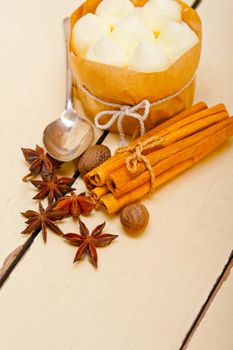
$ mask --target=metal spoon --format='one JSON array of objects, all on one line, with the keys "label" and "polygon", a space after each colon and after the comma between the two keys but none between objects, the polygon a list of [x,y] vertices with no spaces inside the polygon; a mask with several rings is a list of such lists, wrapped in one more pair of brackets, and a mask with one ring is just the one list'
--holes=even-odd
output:
[{"label": "metal spoon", "polygon": [[77,114],[73,107],[72,94],[72,73],[69,66],[68,49],[70,22],[69,17],[64,20],[65,43],[66,47],[66,65],[67,71],[66,80],[66,104],[65,109],[60,118],[48,125],[44,131],[43,140],[45,146],[49,154],[54,158],[60,161],[70,161],[78,157],[85,151],[92,141],[94,134],[92,125]]}]

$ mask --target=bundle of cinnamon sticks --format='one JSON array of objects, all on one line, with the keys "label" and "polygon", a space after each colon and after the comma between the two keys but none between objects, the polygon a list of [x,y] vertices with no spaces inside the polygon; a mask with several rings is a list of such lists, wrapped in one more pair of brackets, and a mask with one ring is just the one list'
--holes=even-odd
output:
[{"label": "bundle of cinnamon sticks", "polygon": [[[120,152],[86,175],[84,179],[87,186],[96,202],[105,207],[110,214],[115,213],[125,206],[136,201],[151,192],[152,184],[154,189],[190,167],[212,152],[226,141],[229,137],[233,135],[233,119],[229,115],[224,104],[219,104],[209,109],[204,102],[200,102],[187,110],[182,112],[160,125],[151,130],[147,133],[131,143],[129,147],[120,150]],[[148,160],[150,166],[148,169]],[[146,158],[146,162],[142,160]]]}]

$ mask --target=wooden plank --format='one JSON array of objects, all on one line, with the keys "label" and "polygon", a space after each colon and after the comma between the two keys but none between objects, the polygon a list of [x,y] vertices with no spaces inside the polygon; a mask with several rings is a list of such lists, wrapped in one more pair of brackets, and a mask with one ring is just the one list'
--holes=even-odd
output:
[{"label": "wooden plank", "polygon": [[[97,273],[86,261],[76,267],[71,264],[75,249],[62,243],[54,234],[49,236],[48,244],[45,248],[40,237],[30,251],[30,255],[25,258],[1,292],[0,307],[6,324],[11,323],[16,338],[23,337],[26,349],[31,343],[36,345],[37,339],[36,334],[42,332],[45,336],[38,341],[38,348],[49,349],[56,343],[57,349],[74,348],[88,349],[96,344],[102,349],[131,348],[140,349],[146,341],[151,348],[157,347],[163,349],[178,348],[183,338],[209,291],[226,257],[226,247],[232,246],[231,228],[232,224],[230,207],[226,210],[224,204],[226,191],[230,192],[229,183],[223,192],[215,190],[223,185],[224,179],[213,185],[227,161],[226,150],[218,155],[221,160],[221,169],[215,166],[215,157],[209,160],[187,173],[159,191],[155,200],[149,200],[145,202],[152,214],[151,229],[143,236],[135,240],[121,234],[118,242],[107,248],[100,251],[100,265]],[[207,196],[212,199],[216,194],[219,198],[220,212],[216,216],[216,205],[211,205],[207,214],[202,216],[208,202]],[[107,218],[103,213],[89,218],[88,223],[91,227]],[[12,349],[15,343],[6,332],[2,336],[2,344]],[[117,219],[112,219],[106,227],[119,234],[120,226]],[[10,305],[16,314],[23,315],[23,322],[19,324],[12,320],[12,313],[7,311]],[[75,230],[75,224],[67,221],[62,227],[66,233]],[[197,197],[200,192],[207,198],[197,205]],[[224,220],[225,226],[220,234],[220,226]],[[15,298],[15,285],[19,298]],[[1,328],[5,330],[4,324],[0,324]],[[179,222],[178,230],[174,229]],[[169,337],[165,336],[169,329]],[[209,178],[207,167],[211,174]],[[166,215],[169,211],[169,221]],[[51,330],[50,324],[55,325]],[[185,205],[189,210],[184,210]]]},{"label": "wooden plank", "polygon": [[[165,350],[178,349],[229,256],[233,244],[231,203],[233,198],[232,182],[233,172],[230,160],[233,156],[233,148],[228,144],[212,156],[162,188],[145,203],[151,213],[150,227],[144,235],[134,239],[123,233],[118,218],[108,217],[103,213],[99,212],[85,220],[91,228],[107,218],[107,230],[120,235],[118,241],[107,248],[99,250],[99,268],[96,272],[87,261],[77,265],[72,265],[75,248],[64,243],[56,236],[50,233],[47,246],[43,244],[41,237],[37,238],[29,252],[1,291],[0,306],[2,316],[0,321],[2,349],[24,348],[43,349],[88,349],[93,348],[108,349],[141,349],[145,347]],[[25,167],[15,150],[22,142],[32,145],[39,140],[45,124],[59,114],[63,106],[63,70],[64,62],[62,32],[57,29],[67,10],[63,2],[52,0],[32,4],[22,0],[14,18],[16,23],[14,33],[27,41],[28,30],[18,31],[19,22],[25,21],[23,28],[30,28],[32,37],[39,40],[37,47],[40,55],[31,52],[34,42],[30,44],[31,50],[24,52],[16,39],[16,50],[27,62],[19,71],[14,67],[15,84],[12,88],[15,96],[21,95],[20,101],[30,101],[30,109],[17,99],[5,109],[7,115],[14,115],[6,125],[6,134],[1,146],[6,147],[8,130],[19,130],[14,137],[12,151],[16,164],[14,169],[6,168],[6,174],[10,174],[10,184],[15,186],[16,174],[24,175]],[[225,50],[232,50],[225,38],[232,27],[230,16],[231,3],[224,0],[220,12],[216,1],[203,3],[200,9],[204,20],[205,40],[202,63],[198,75],[197,100],[204,99],[211,104],[224,101],[232,108],[231,87],[233,75],[230,54],[226,57]],[[19,183],[18,190],[13,192],[15,201],[7,206],[9,213],[17,213],[34,205],[30,199],[33,191]],[[22,229],[22,220],[17,221],[9,214],[6,226],[11,225],[12,230],[1,240],[4,255],[8,252],[4,243],[14,233],[18,240],[15,228]],[[60,227],[66,232],[76,230],[76,223],[68,220]],[[9,20],[13,4],[4,4],[4,16]],[[107,141],[111,148],[116,147],[118,137],[111,135]],[[22,125],[16,117],[20,105],[22,109],[21,119],[27,113]],[[33,80],[32,73],[39,65],[41,72],[36,72],[37,84]],[[32,113],[36,118],[36,129],[30,122]],[[28,59],[28,54],[35,55],[33,66]],[[4,102],[11,101],[6,88]],[[216,48],[220,46],[224,49],[216,55]],[[7,72],[5,78],[10,74],[10,68],[6,63]],[[26,73],[25,87],[21,80]],[[38,39],[38,29],[44,39]],[[77,181],[80,191],[83,183]],[[47,97],[46,115],[44,101]],[[11,54],[7,61],[14,61]],[[7,164],[7,159],[4,155],[3,162]],[[220,33],[216,34],[216,26]],[[34,89],[28,87],[29,82]],[[54,46],[51,51],[51,42]],[[215,9],[210,8],[215,4]]]},{"label": "wooden plank", "polygon": [[184,350],[188,348],[190,341],[197,330],[198,327],[202,321],[209,309],[217,294],[221,288],[223,284],[228,278],[231,272],[232,267],[233,263],[233,250],[232,252],[220,275],[219,275],[208,296],[201,308],[194,321],[192,325],[186,335],[179,350]]},{"label": "wooden plank", "polygon": [[231,259],[231,263],[228,268],[225,274],[225,279],[223,279],[221,286],[216,293],[215,298],[209,306],[208,310],[199,326],[190,341],[187,348],[189,350],[203,349],[220,350],[232,350],[233,346],[233,334],[232,330],[233,318],[233,308],[232,304],[233,286],[233,273],[231,272],[233,265],[233,259]]},{"label": "wooden plank", "polygon": [[23,227],[23,220],[19,213],[28,207],[33,206],[32,196],[34,191],[21,182],[21,177],[28,172],[19,147],[34,147],[36,143],[42,144],[42,132],[47,123],[57,118],[64,108],[65,92],[65,59],[62,20],[82,1],[72,1],[68,3],[63,1],[42,1],[40,4],[26,0],[22,3],[18,1],[0,4],[1,20],[0,40],[1,44],[1,83],[0,87],[1,105],[0,127],[1,131],[0,146],[1,150],[0,155],[1,170],[0,175],[0,190],[2,199],[0,203],[1,218],[0,229],[0,267],[7,255],[24,242],[24,238],[19,234]]}]

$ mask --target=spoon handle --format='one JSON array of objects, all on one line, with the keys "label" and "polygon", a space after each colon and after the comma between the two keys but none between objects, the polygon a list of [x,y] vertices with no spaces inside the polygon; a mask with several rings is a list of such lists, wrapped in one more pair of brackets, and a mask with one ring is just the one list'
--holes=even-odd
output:
[{"label": "spoon handle", "polygon": [[70,24],[70,20],[69,18],[65,18],[63,22],[64,32],[65,39],[66,59],[66,109],[73,109],[73,92],[72,94],[73,79],[72,72],[70,68],[69,61],[69,42]]}]

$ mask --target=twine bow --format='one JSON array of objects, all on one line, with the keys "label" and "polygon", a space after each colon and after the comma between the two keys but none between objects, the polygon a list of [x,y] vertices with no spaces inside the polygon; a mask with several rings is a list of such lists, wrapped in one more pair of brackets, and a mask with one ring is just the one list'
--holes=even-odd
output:
[{"label": "twine bow", "polygon": [[[87,96],[93,100],[100,103],[113,109],[109,110],[103,111],[96,115],[95,120],[95,124],[99,129],[104,130],[110,128],[117,120],[117,128],[119,132],[121,141],[121,145],[126,145],[125,135],[122,124],[125,116],[128,116],[138,120],[140,125],[141,137],[145,132],[144,121],[148,118],[151,107],[154,107],[173,99],[178,96],[184,91],[188,88],[195,78],[195,73],[190,80],[178,91],[170,95],[160,99],[153,102],[149,102],[148,100],[144,100],[134,106],[117,104],[116,103],[108,102],[92,94],[86,87],[81,84],[77,83],[78,88]],[[109,115],[111,117],[109,121],[104,124],[100,123],[101,116]],[[142,116],[139,112],[140,109],[144,109],[144,113]]]},{"label": "twine bow", "polygon": [[141,142],[139,142],[134,145],[123,147],[117,149],[116,154],[127,152],[131,153],[126,159],[126,166],[129,171],[135,175],[138,169],[138,164],[139,162],[143,162],[148,171],[150,175],[151,186],[150,189],[150,193],[153,193],[156,187],[156,183],[155,174],[152,166],[150,162],[147,157],[142,153],[146,151],[146,150],[150,150],[156,147],[161,145],[165,139],[165,137],[159,136],[153,136]]},{"label": "twine bow", "polygon": [[[128,116],[138,120],[140,125],[140,132],[142,136],[145,132],[145,129],[144,122],[147,118],[149,114],[150,108],[150,103],[147,99],[142,101],[136,105],[132,106],[126,105],[114,105],[120,108],[116,109],[103,111],[97,114],[95,118],[95,125],[100,129],[104,130],[110,128],[117,120],[117,128],[120,135],[121,142],[122,146],[126,144],[125,136],[123,128],[123,120],[125,116]],[[109,121],[105,124],[101,124],[100,121],[101,117],[107,115],[111,117]],[[139,111],[140,109],[144,109],[144,113],[140,115]]]}]

